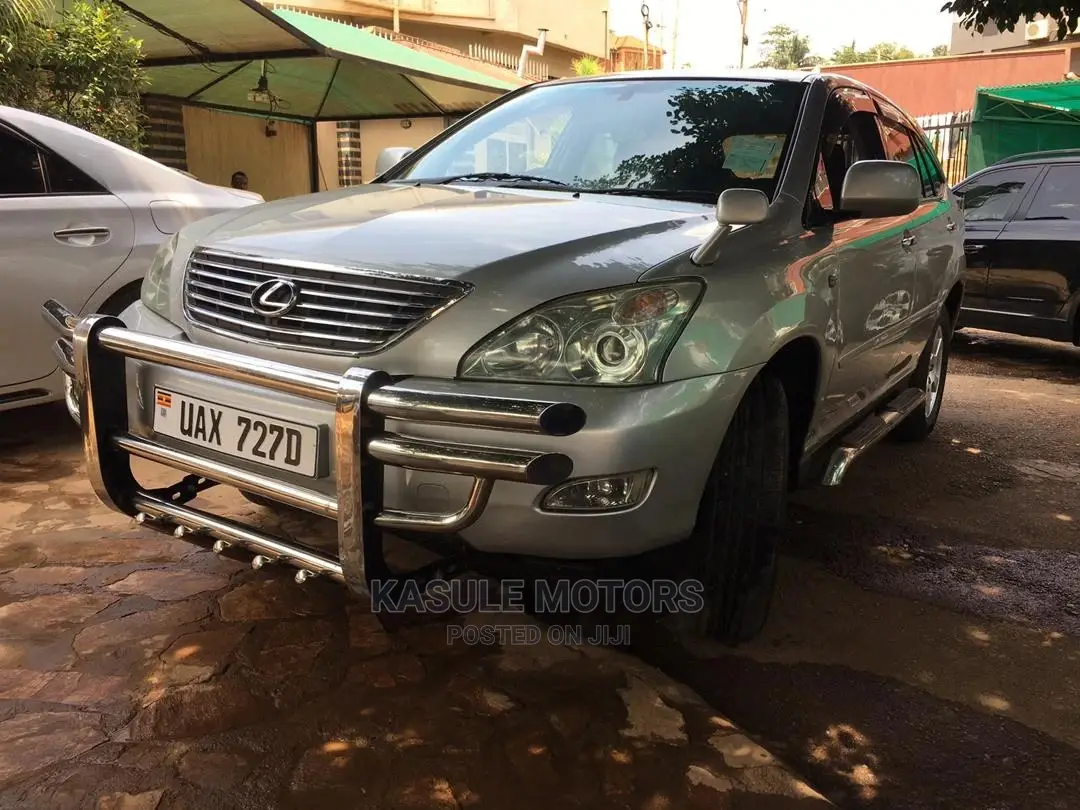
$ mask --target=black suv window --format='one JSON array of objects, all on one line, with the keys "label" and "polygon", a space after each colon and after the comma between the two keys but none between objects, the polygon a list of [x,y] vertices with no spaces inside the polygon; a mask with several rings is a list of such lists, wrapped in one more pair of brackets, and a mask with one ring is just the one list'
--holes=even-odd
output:
[{"label": "black suv window", "polygon": [[970,221],[1000,221],[1008,219],[1039,172],[1039,167],[1030,167],[1009,168],[992,171],[959,187],[958,191],[963,197],[965,220]]},{"label": "black suv window", "polygon": [[1046,176],[1036,193],[1025,218],[1029,220],[1080,220],[1080,164],[1050,165]]},{"label": "black suv window", "polygon": [[40,157],[37,148],[23,139],[7,131],[0,130],[0,196],[40,195],[45,193],[46,189]]}]

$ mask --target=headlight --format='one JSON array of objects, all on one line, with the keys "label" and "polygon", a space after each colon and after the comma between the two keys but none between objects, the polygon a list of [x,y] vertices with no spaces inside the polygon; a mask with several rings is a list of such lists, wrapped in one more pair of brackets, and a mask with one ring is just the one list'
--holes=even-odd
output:
[{"label": "headlight", "polygon": [[567,297],[543,305],[490,335],[468,353],[462,363],[460,375],[465,378],[591,385],[626,385],[658,382],[662,363],[705,288],[699,280],[673,282],[638,285]]},{"label": "headlight", "polygon": [[170,283],[173,257],[178,240],[180,234],[175,234],[166,241],[159,248],[143,281],[141,289],[141,299],[144,305],[152,311],[166,318],[170,318]]}]

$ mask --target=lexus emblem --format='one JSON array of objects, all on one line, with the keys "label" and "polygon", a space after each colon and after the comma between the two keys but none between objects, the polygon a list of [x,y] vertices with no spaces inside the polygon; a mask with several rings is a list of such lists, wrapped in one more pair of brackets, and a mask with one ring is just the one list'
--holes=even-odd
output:
[{"label": "lexus emblem", "polygon": [[300,291],[297,285],[292,281],[285,279],[278,278],[269,280],[260,284],[252,290],[250,298],[252,308],[257,314],[269,318],[281,317],[292,311],[298,303]]}]

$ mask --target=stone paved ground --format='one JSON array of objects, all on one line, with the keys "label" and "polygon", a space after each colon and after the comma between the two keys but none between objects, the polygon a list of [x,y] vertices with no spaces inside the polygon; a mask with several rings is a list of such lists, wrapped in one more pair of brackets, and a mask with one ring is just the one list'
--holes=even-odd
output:
[{"label": "stone paved ground", "polygon": [[[806,808],[827,805],[823,799],[686,688],[628,656],[599,647],[448,645],[445,621],[387,635],[370,614],[332,583],[313,582],[300,589],[286,572],[258,571],[140,527],[99,505],[85,479],[77,437],[61,408],[0,415],[0,809],[179,810],[183,808],[639,808]],[[205,499],[224,512],[273,521],[264,511],[216,490]],[[140,468],[147,477],[165,483],[160,469]]]}]

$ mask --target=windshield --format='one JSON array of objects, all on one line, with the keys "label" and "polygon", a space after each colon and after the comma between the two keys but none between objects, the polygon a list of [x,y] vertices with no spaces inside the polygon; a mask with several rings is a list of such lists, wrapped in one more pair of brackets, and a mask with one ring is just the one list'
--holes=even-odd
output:
[{"label": "windshield", "polygon": [[[438,143],[404,171],[391,173],[390,180],[449,182],[450,178],[500,183],[553,181],[554,189],[633,193],[632,189],[707,193],[712,202],[727,188],[755,188],[773,197],[806,86],[798,82],[679,79],[631,79],[546,85],[504,102]],[[530,177],[491,177],[490,173]],[[469,177],[484,172],[488,177]]]}]

